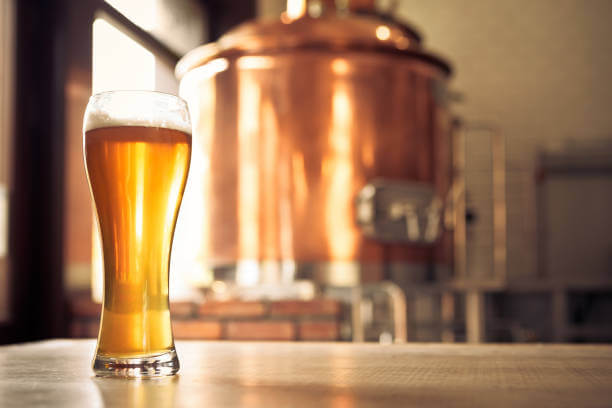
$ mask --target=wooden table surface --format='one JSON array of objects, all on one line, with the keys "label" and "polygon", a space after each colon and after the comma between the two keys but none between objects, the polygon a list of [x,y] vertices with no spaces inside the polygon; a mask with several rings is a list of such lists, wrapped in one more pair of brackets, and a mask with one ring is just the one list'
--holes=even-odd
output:
[{"label": "wooden table surface", "polygon": [[182,366],[178,376],[159,380],[102,379],[93,377],[89,364],[96,344],[90,340],[56,340],[0,347],[0,407],[48,406],[53,407],[246,407],[452,407],[612,407],[612,346],[514,345],[465,345],[415,344],[380,346],[375,344],[319,343],[177,342],[177,349]]}]

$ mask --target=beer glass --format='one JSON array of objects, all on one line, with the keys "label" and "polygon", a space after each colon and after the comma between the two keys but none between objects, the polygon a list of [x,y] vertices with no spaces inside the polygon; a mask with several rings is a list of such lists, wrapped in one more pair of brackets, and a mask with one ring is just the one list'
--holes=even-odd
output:
[{"label": "beer glass", "polygon": [[178,97],[162,93],[145,91],[112,91],[94,95],[89,100],[84,119],[84,155],[88,179],[96,211],[101,238],[104,263],[104,289],[103,304],[97,348],[92,368],[97,376],[154,377],[176,374],[180,366],[175,350],[170,318],[168,293],[170,253],[177,216],[185,186],[191,156],[191,126],[186,103]]}]

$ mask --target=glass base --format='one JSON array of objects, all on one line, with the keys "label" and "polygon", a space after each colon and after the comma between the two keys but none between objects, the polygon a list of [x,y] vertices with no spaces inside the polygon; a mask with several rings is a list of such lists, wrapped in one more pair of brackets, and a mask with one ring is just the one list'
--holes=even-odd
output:
[{"label": "glass base", "polygon": [[151,356],[146,356],[134,358],[121,358],[107,357],[96,355],[93,365],[93,369],[96,376],[103,377],[138,378],[151,378],[169,376],[176,374],[180,367],[178,358],[175,349],[165,353]]}]

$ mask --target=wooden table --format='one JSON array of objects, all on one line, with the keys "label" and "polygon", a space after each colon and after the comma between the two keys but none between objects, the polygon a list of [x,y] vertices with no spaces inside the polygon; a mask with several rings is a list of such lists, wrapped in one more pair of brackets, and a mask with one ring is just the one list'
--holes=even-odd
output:
[{"label": "wooden table", "polygon": [[177,347],[182,366],[179,376],[158,380],[131,380],[94,378],[89,367],[95,344],[92,340],[56,340],[36,343],[0,347],[0,407],[48,406],[53,407],[246,407],[450,407],[612,407],[612,346],[503,345],[459,345],[425,344],[390,345],[335,343],[282,343],[178,342]]}]

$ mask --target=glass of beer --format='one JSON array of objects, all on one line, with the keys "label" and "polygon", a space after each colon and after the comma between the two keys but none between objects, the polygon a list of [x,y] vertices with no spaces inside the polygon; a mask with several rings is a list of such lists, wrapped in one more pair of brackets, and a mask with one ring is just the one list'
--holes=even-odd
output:
[{"label": "glass of beer", "polygon": [[100,328],[93,368],[97,376],[150,377],[173,375],[179,370],[179,362],[175,350],[169,310],[169,273],[170,255],[176,221],[186,182],[191,154],[191,125],[186,103],[178,97],[162,93],[145,91],[112,91],[93,95],[89,100],[84,119],[84,153],[86,168],[100,231],[104,264],[104,293]]}]

